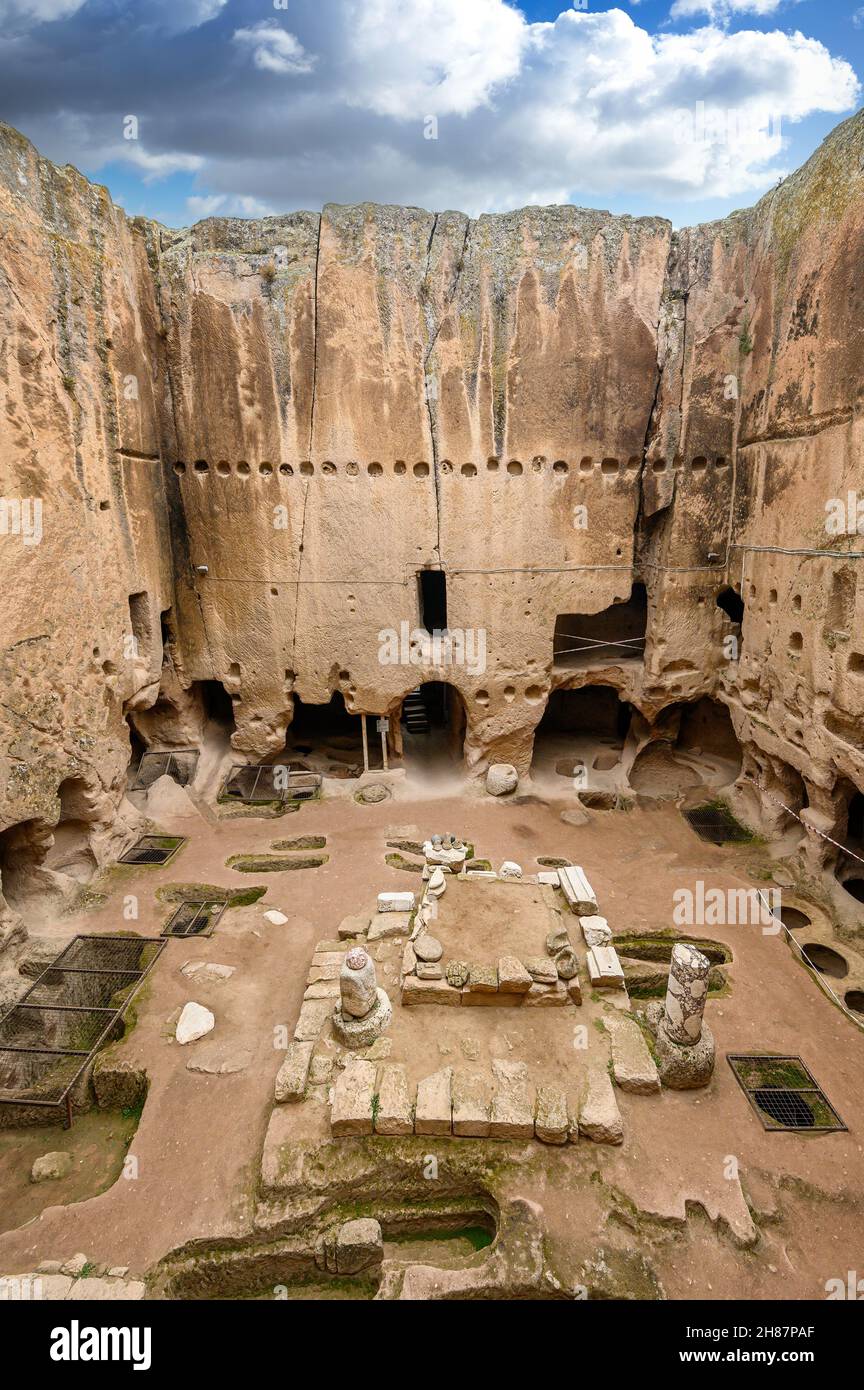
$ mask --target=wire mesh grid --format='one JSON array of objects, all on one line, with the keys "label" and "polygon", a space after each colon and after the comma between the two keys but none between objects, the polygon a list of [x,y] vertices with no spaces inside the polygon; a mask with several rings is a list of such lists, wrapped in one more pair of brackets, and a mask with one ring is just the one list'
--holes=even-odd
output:
[{"label": "wire mesh grid", "polygon": [[191,900],[180,904],[163,929],[162,935],[174,937],[208,936],[212,934],[226,907],[226,902],[215,900]]},{"label": "wire mesh grid", "polygon": [[124,864],[145,864],[162,865],[168,862],[185,842],[185,837],[171,836],[151,836],[143,836],[119,858],[118,862]]},{"label": "wire mesh grid", "polygon": [[199,756],[198,749],[185,748],[168,751],[148,751],[142,754],[131,789],[135,791],[149,789],[161,776],[168,775],[181,786],[187,786],[194,778]]},{"label": "wire mesh grid", "polygon": [[735,1077],[766,1130],[824,1132],[845,1131],[847,1127],[800,1057],[789,1055],[727,1054],[727,1060]]},{"label": "wire mesh grid", "polygon": [[39,976],[24,996],[0,1018],[0,1103],[18,1106],[59,1107],[66,1103],[67,1125],[71,1123],[70,1093],[98,1049],[120,1030],[122,1015],[166,944],[161,939],[82,935],[76,936]]},{"label": "wire mesh grid", "polygon": [[722,807],[707,806],[685,811],[684,815],[691,827],[704,840],[716,844],[746,841],[749,837],[749,832],[742,826]]},{"label": "wire mesh grid", "polygon": [[312,798],[322,785],[322,775],[308,771],[293,770],[281,764],[269,765],[234,765],[225,782],[224,795],[229,798],[253,804],[257,803]]}]

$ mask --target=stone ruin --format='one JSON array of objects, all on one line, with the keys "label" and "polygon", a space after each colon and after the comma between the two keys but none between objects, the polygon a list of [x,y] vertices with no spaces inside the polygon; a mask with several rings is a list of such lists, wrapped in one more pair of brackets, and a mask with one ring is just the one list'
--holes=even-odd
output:
[{"label": "stone ruin", "polygon": [[340,1002],[333,1015],[333,1031],[338,1040],[348,1047],[359,1048],[371,1045],[387,1028],[392,1018],[392,1008],[386,992],[377,985],[375,963],[361,946],[354,946],[346,954],[339,974]]}]

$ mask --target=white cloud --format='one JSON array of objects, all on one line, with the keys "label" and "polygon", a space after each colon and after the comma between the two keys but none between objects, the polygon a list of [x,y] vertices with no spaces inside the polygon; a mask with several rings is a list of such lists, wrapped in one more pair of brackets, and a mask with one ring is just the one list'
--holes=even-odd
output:
[{"label": "white cloud", "polygon": [[[195,174],[194,197],[224,199],[217,210],[226,215],[319,207],[322,202],[394,202],[477,213],[536,203],[619,200],[678,214],[669,199],[749,199],[775,182],[800,155],[790,150],[794,124],[815,113],[843,114],[855,106],[860,89],[851,65],[801,33],[706,26],[649,33],[636,10],[564,11],[552,22],[532,23],[503,0],[326,0],[291,0],[290,32],[275,20],[260,20],[260,0],[231,0],[243,25],[207,24],[183,39],[183,81],[171,42],[150,30],[131,29],[121,50],[112,31],[110,50],[79,45],[83,64],[53,63],[43,55],[55,26],[42,26],[27,65],[0,47],[0,77],[6,117],[16,122],[10,84],[17,83],[26,133],[52,158],[71,159],[90,172],[118,159],[133,163],[149,182],[179,171]],[[147,143],[120,140],[114,114],[128,110],[127,73],[136,74],[135,105]],[[47,73],[35,103],[31,73]],[[429,115],[437,117],[437,138],[426,138]],[[209,202],[189,205],[192,215],[206,215]],[[176,0],[188,17],[190,4],[214,0]],[[71,23],[85,26],[91,6]]]},{"label": "white cloud", "polygon": [[141,172],[142,182],[149,183],[181,172],[192,173],[199,171],[205,165],[203,157],[193,154],[167,151],[154,154],[147,151],[136,141],[129,141],[113,147],[108,157],[131,164]]},{"label": "white cloud", "polygon": [[750,14],[759,17],[763,17],[774,14],[783,4],[785,0],[674,0],[670,13],[672,19],[680,19],[705,16],[714,21],[725,21],[736,15]]},{"label": "white cloud", "polygon": [[251,50],[254,65],[262,70],[279,74],[298,74],[309,73],[315,65],[315,57],[308,54],[294,35],[283,28],[275,20],[267,20],[249,28],[242,28],[235,31],[232,37],[234,42]]},{"label": "white cloud", "polygon": [[37,23],[48,22],[64,19],[76,13],[84,4],[86,0],[0,0],[0,25],[25,20]]},{"label": "white cloud", "polygon": [[250,218],[261,218],[273,214],[273,208],[265,202],[253,197],[218,195],[191,195],[185,200],[187,209],[194,220],[198,220],[219,215],[226,217],[232,216]]},{"label": "white cloud", "polygon": [[416,117],[417,113],[464,114],[488,101],[494,90],[519,74],[522,57],[530,39],[530,29],[519,12],[500,0],[418,0],[407,5],[401,0],[366,0],[342,5],[347,25],[345,50],[341,56],[341,94],[347,102],[391,117]]}]

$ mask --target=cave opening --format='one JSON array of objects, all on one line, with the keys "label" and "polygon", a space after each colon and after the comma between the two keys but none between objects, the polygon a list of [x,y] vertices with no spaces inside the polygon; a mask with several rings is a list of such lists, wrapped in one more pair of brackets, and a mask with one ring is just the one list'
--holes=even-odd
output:
[{"label": "cave opening", "polygon": [[647,625],[647,592],[643,583],[635,583],[628,599],[616,602],[595,614],[559,614],[556,618],[553,639],[553,665],[560,668],[583,668],[594,665],[643,660]]},{"label": "cave opening", "polygon": [[451,772],[462,761],[467,723],[467,712],[463,698],[455,687],[446,682],[430,681],[423,684],[407,694],[402,701],[399,718],[403,757],[408,768],[419,773]]},{"label": "cave opening", "polygon": [[669,706],[658,716],[655,727],[657,735],[640,750],[634,760],[629,773],[630,786],[643,794],[661,798],[678,796],[703,786],[718,789],[733,782],[740,774],[743,758],[742,750],[734,730],[728,708],[718,701],[704,695],[698,701],[679,703]]},{"label": "cave opening", "polygon": [[717,606],[725,613],[732,623],[738,626],[742,625],[745,612],[745,605],[742,597],[734,588],[728,587],[718,593],[716,600]]},{"label": "cave opening", "polygon": [[310,770],[343,780],[359,776],[363,772],[362,716],[348,711],[341,691],[334,691],[326,704],[306,703],[296,693],[293,698],[293,716],[286,732],[286,743],[282,753],[268,761],[279,763],[283,762],[293,771]]},{"label": "cave opening", "polygon": [[418,574],[420,614],[421,625],[429,634],[447,631],[447,596],[446,573],[439,569],[423,569]]},{"label": "cave opening", "polygon": [[10,909],[24,916],[28,909],[44,893],[43,865],[49,848],[51,831],[41,820],[33,819],[17,823],[0,832],[0,890]]},{"label": "cave opening", "polygon": [[532,775],[543,777],[553,775],[575,780],[576,790],[596,786],[602,789],[614,784],[618,772],[633,713],[632,706],[622,699],[614,686],[588,685],[572,689],[558,689],[551,693],[540,721],[535,730],[532,763]]},{"label": "cave opening", "polygon": [[834,874],[844,892],[856,902],[864,902],[864,813],[864,794],[853,784],[845,781],[840,784],[845,805],[841,802],[841,810],[836,838],[845,846],[838,854]]},{"label": "cave opening", "polygon": [[82,882],[88,882],[99,867],[90,845],[90,835],[94,814],[91,793],[84,779],[72,777],[64,780],[58,789],[60,812],[57,824],[53,828],[53,844],[48,851],[45,861],[46,867]]}]

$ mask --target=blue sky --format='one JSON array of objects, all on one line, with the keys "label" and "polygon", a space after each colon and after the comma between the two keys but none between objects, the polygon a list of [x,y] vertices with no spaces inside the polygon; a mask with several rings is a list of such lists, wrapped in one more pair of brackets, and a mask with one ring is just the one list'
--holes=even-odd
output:
[{"label": "blue sky", "polygon": [[22,130],[50,159],[77,164],[127,209],[179,227],[211,214],[249,216],[363,200],[460,209],[476,214],[536,202],[571,202],[623,212],[664,215],[680,226],[746,206],[806,159],[829,130],[859,107],[864,66],[864,6],[840,0],[590,0],[586,9],[539,0],[517,7],[502,0],[0,0],[0,116]]}]

